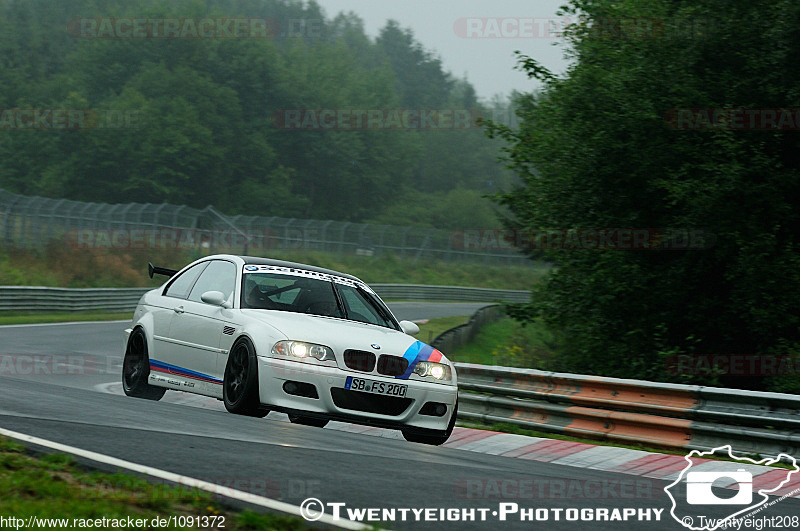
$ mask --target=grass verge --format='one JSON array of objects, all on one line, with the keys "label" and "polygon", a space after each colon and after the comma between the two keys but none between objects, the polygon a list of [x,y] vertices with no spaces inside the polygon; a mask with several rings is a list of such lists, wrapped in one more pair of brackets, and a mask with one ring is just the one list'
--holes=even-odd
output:
[{"label": "grass verge", "polygon": [[447,356],[452,361],[458,362],[549,370],[557,352],[557,346],[552,335],[541,322],[535,322],[524,326],[509,318],[504,318],[496,322],[488,324],[480,329],[472,342],[455,350]]},{"label": "grass verge", "polygon": [[419,340],[429,344],[440,334],[450,329],[461,325],[467,322],[470,318],[470,316],[453,316],[451,317],[446,317],[431,319],[424,323],[419,324],[420,332],[417,336]]},{"label": "grass verge", "polygon": [[[164,267],[179,268],[203,256],[199,251],[163,250],[121,250],[72,248],[55,243],[38,253],[0,247],[0,285],[17,286],[52,286],[77,288],[100,287],[155,287],[163,283],[164,278],[148,279],[146,266],[148,261]],[[268,257],[310,264],[352,274],[369,283],[396,283],[465,286],[501,289],[528,289],[542,278],[549,269],[541,264],[514,266],[461,262],[444,262],[429,260],[418,260],[391,255],[369,257],[345,254],[276,250],[268,253]]]},{"label": "grass verge", "polygon": [[251,511],[236,511],[222,505],[209,493],[195,489],[153,484],[137,477],[121,473],[111,474],[88,470],[76,465],[73,456],[54,453],[36,457],[27,453],[25,447],[6,438],[0,437],[0,513],[6,517],[27,518],[67,519],[69,525],[59,526],[54,523],[39,526],[45,528],[76,528],[75,519],[94,520],[103,518],[121,520],[130,518],[148,521],[148,526],[122,526],[126,529],[162,527],[149,525],[154,518],[185,517],[209,517],[205,523],[215,522],[217,526],[205,526],[167,527],[173,529],[186,529],[267,530],[280,529],[297,530],[310,528],[300,518],[270,513],[255,513]]}]

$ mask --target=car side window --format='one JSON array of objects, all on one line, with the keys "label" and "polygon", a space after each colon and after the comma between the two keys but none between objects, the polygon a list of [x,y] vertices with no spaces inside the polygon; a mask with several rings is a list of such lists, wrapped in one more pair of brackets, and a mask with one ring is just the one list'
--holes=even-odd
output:
[{"label": "car side window", "polygon": [[268,309],[287,309],[295,302],[301,291],[301,287],[296,284],[296,278],[288,276],[254,273],[244,274],[242,285],[242,297],[241,308]]},{"label": "car side window", "polygon": [[170,283],[163,295],[167,296],[184,299],[188,296],[189,292],[197,279],[207,266],[208,266],[209,262],[203,262],[190,268],[184,272],[178,277]]},{"label": "car side window", "polygon": [[202,273],[192,289],[188,299],[191,301],[202,302],[201,297],[203,293],[210,291],[217,291],[222,292],[225,300],[229,299],[234,290],[237,270],[235,265],[230,262],[219,260],[213,260]]}]

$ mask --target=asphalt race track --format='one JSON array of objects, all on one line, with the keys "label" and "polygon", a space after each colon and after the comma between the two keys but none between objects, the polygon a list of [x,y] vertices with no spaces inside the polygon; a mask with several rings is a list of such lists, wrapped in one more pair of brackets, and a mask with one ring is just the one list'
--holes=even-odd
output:
[{"label": "asphalt race track", "polygon": [[[454,523],[402,521],[383,523],[382,527],[418,529],[427,528],[477,529],[539,527],[558,529],[685,529],[670,516],[671,501],[663,490],[668,482],[579,468],[411,443],[405,441],[291,424],[271,414],[262,420],[169,401],[166,397],[182,395],[171,390],[160,403],[140,400],[98,390],[119,382],[123,350],[122,332],[127,322],[0,327],[0,427],[298,505],[310,496],[328,503],[344,503],[346,508],[417,508],[475,509],[475,521]],[[651,521],[566,521],[563,510],[576,508],[663,509],[657,522],[651,509]],[[399,319],[419,319],[472,313],[482,304],[438,304],[404,303],[390,305]],[[519,507],[545,510],[549,521],[521,522],[519,513],[510,513],[504,522],[495,514],[501,503],[517,503]],[[635,484],[635,489],[609,488],[598,492],[578,489],[567,493],[524,487],[559,484],[584,485],[589,483],[615,486]],[[765,510],[762,516],[791,518],[800,515],[800,499],[786,499]],[[730,514],[725,505],[707,505],[705,516],[722,518]],[[486,486],[504,485],[501,492]]]}]

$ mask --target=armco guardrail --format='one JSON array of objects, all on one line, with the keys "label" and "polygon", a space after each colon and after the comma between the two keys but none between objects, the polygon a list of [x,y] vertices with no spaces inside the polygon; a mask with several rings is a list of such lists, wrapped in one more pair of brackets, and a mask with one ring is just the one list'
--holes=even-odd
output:
[{"label": "armco guardrail", "polygon": [[498,305],[491,305],[480,309],[473,314],[467,323],[448,330],[436,337],[430,344],[435,348],[444,353],[449,353],[460,347],[470,343],[474,338],[477,332],[485,325],[499,320],[504,314],[502,306]]},{"label": "armco guardrail", "polygon": [[141,297],[149,288],[98,288],[82,289],[39,287],[0,287],[0,311],[56,311],[60,312],[81,311],[109,311],[120,312],[133,311]]},{"label": "armco guardrail", "polygon": [[[7,287],[0,287],[0,311],[56,311],[60,312],[79,311],[133,311],[139,299],[149,288],[103,288],[81,289],[39,287]],[[499,290],[445,286],[407,285],[401,284],[373,284],[373,288],[382,298],[391,300],[450,301],[464,301],[481,302],[492,301],[525,302],[531,297],[528,291]]]},{"label": "armco guardrail", "polygon": [[537,431],[600,439],[629,444],[638,443],[678,449],[709,449],[730,443],[735,451],[768,455],[800,453],[800,396],[600,377],[461,363],[456,363],[459,385],[459,418],[482,423],[509,423]]},{"label": "armco guardrail", "polygon": [[389,300],[451,301],[486,302],[501,302],[524,303],[530,301],[530,292],[519,290],[504,290],[481,288],[399,284],[370,284],[382,299]]}]

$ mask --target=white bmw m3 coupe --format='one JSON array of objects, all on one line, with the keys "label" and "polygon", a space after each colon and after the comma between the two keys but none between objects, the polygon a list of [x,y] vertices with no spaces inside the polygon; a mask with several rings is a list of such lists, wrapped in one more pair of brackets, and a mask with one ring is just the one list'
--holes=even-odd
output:
[{"label": "white bmw m3 coupe", "polygon": [[125,353],[122,378],[126,395],[158,401],[168,389],[219,398],[229,412],[261,418],[273,410],[287,413],[291,422],[323,427],[330,419],[400,429],[408,441],[442,445],[451,434],[457,415],[457,384],[455,367],[441,352],[411,337],[420,329],[410,321],[398,321],[374,291],[356,277],[308,265],[246,256],[219,255],[202,258],[177,271],[150,266],[150,275],[161,274],[171,277],[164,285],[145,294],[139,302],[130,327],[125,330]]}]

